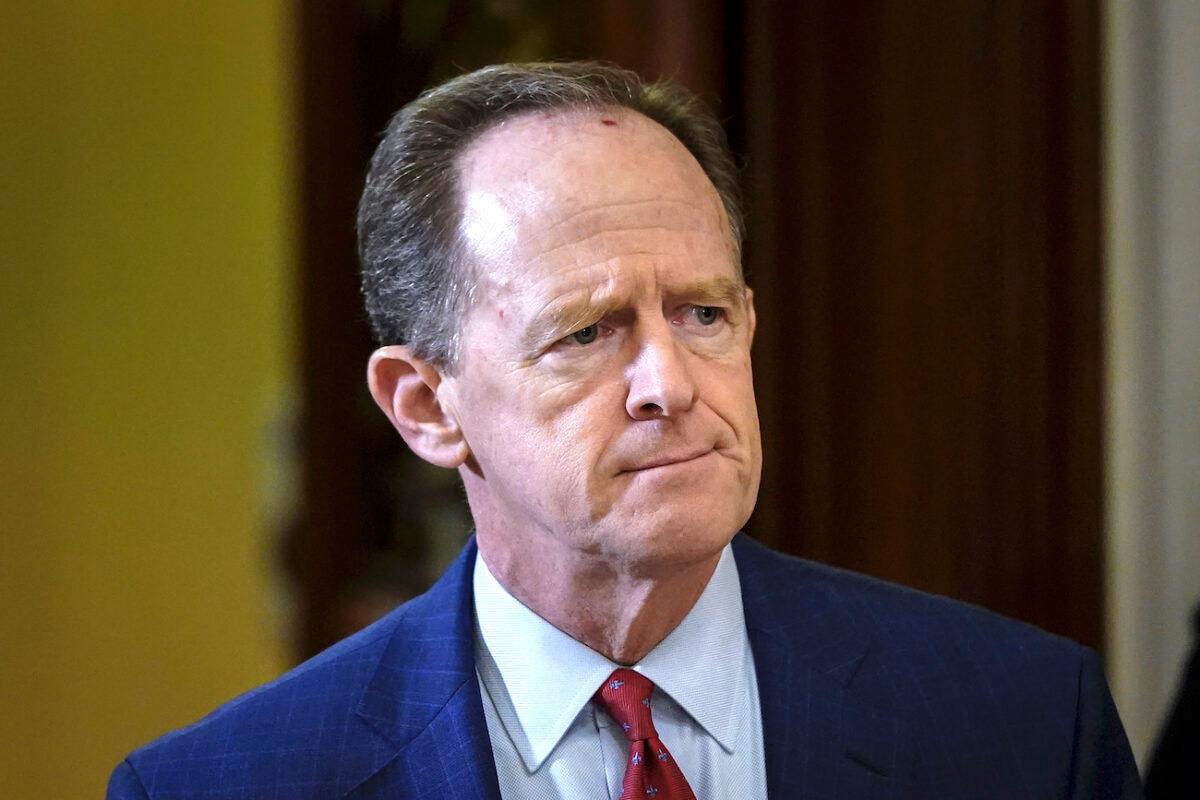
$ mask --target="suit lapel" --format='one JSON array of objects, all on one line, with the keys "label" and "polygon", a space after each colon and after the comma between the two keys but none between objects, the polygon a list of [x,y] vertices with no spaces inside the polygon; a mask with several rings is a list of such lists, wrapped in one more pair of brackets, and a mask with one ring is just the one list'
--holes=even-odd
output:
[{"label": "suit lapel", "polygon": [[773,798],[867,798],[903,796],[906,783],[901,772],[907,768],[899,722],[890,713],[860,699],[853,691],[854,680],[870,649],[870,640],[818,578],[798,581],[795,567],[803,568],[802,562],[787,562],[794,568],[783,570],[784,559],[741,534],[734,543],[748,631],[755,662],[762,712],[768,795]]},{"label": "suit lapel", "polygon": [[430,591],[405,606],[390,642],[367,685],[358,708],[359,718],[394,745],[393,755],[348,794],[348,798],[400,797],[433,800],[437,798],[471,798],[499,800],[500,794],[474,663],[474,631],[471,582],[476,550],[473,538],[450,568]]},{"label": "suit lapel", "polygon": [[[855,678],[870,649],[870,638],[820,577],[800,581],[803,564],[775,554],[741,534],[733,543],[761,700],[768,792],[771,798],[898,798],[912,788],[901,773],[911,765],[899,722],[890,713],[860,699],[853,690]],[[357,713],[365,725],[391,744],[380,763],[347,794],[346,798],[471,798],[499,800],[500,793],[474,665],[474,633],[471,579],[476,550],[473,539],[434,588],[401,609],[394,633],[364,691]]]}]

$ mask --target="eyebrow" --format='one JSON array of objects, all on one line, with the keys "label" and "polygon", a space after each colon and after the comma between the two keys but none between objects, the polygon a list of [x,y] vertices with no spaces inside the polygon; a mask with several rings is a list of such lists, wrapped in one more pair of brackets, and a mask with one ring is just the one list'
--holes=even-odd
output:
[{"label": "eyebrow", "polygon": [[[585,289],[572,293],[562,300],[549,303],[529,325],[521,339],[526,349],[533,350],[598,321],[627,306],[629,301],[625,294],[608,292],[603,290],[591,291]],[[670,288],[664,295],[668,302],[686,301],[701,305],[709,304],[735,307],[744,301],[746,288],[742,281],[728,278],[697,281]]]},{"label": "eyebrow", "polygon": [[715,305],[722,304],[733,306],[740,304],[745,300],[746,286],[741,280],[726,278],[717,278],[710,280],[698,281],[686,284],[681,287],[670,289],[666,294],[668,299],[686,300],[701,305],[708,303]]}]

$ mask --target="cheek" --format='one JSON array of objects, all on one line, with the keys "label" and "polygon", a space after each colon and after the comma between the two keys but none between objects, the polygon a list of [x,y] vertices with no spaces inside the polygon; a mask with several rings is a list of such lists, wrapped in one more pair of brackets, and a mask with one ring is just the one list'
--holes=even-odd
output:
[{"label": "cheek", "polygon": [[750,442],[758,438],[758,420],[753,381],[748,357],[708,362],[700,385],[706,387],[701,393],[707,403],[734,431],[738,439],[743,442]]},{"label": "cheek", "polygon": [[589,426],[608,419],[614,410],[623,412],[625,396],[623,377],[619,360],[614,358],[574,359],[568,363],[563,359],[533,366],[523,378],[517,401],[530,409],[530,418],[537,423],[560,429],[563,434],[589,436]]},{"label": "cheek", "polygon": [[513,399],[526,411],[530,423],[548,431],[559,430],[563,433],[571,432],[569,427],[574,425],[581,409],[586,406],[591,393],[587,381],[581,379],[565,380],[560,379],[548,380],[543,376],[533,376],[525,383],[519,396]]},{"label": "cheek", "polygon": [[562,522],[583,523],[598,516],[596,509],[604,492],[597,468],[605,451],[601,432],[583,406],[576,405],[546,421],[537,422],[527,418],[506,426],[489,442],[486,453],[479,453],[484,472],[497,481],[497,490],[517,504],[533,510],[535,515]]},{"label": "cheek", "polygon": [[742,397],[746,394],[753,395],[749,345],[744,328],[738,329],[727,327],[708,338],[693,336],[685,339],[687,348],[690,352],[695,371],[694,376],[702,388],[702,392],[711,397],[723,397],[729,400]]},{"label": "cheek", "polygon": [[603,390],[612,377],[611,361],[593,357],[583,357],[561,358],[552,356],[527,368],[522,381],[522,389],[531,405],[537,408],[540,418],[551,419],[560,415],[571,413],[576,406],[587,403],[590,397]]},{"label": "cheek", "polygon": [[566,475],[587,473],[614,427],[613,410],[624,412],[623,396],[608,382],[589,376],[548,375],[532,367],[519,367],[507,374],[497,371],[497,377],[479,376],[463,405],[463,428],[477,456],[496,463],[505,462],[520,469],[522,463],[532,472],[543,473],[548,469]]}]

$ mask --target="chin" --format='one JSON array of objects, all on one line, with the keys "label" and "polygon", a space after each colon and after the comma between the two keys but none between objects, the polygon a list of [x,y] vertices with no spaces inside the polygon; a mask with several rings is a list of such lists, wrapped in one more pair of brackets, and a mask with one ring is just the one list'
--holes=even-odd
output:
[{"label": "chin", "polygon": [[724,513],[703,513],[706,508],[693,506],[673,509],[660,507],[612,527],[608,547],[618,558],[650,568],[674,567],[697,562],[716,556],[732,539],[744,521],[729,513],[729,507],[723,509]]}]

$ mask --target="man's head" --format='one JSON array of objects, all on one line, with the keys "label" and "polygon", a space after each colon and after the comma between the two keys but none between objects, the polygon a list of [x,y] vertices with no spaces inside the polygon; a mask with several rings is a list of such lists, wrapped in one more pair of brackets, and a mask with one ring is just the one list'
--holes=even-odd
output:
[{"label": "man's head", "polygon": [[698,161],[721,196],[739,255],[744,230],[737,173],[719,124],[688,93],[669,83],[645,83],[634,73],[604,63],[577,62],[491,66],[459,77],[427,91],[392,117],[372,160],[358,211],[358,235],[365,306],[379,345],[405,344],[420,358],[450,369],[456,360],[459,323],[468,303],[473,279],[472,263],[462,255],[461,195],[457,168],[462,155],[481,134],[510,118],[531,113],[556,113],[567,109],[624,107],[644,115],[671,131]]},{"label": "man's head", "polygon": [[[492,564],[546,557],[548,565],[569,551],[643,573],[712,557],[749,517],[757,492],[761,458],[749,358],[755,313],[739,267],[740,231],[734,195],[719,192],[709,171],[672,131],[627,104],[606,101],[528,107],[477,127],[447,168],[447,199],[452,229],[442,231],[464,301],[452,321],[458,346],[444,358],[411,344],[384,345],[372,358],[369,376],[374,397],[415,452],[435,464],[460,468],[483,549]],[[386,167],[387,158],[377,153],[363,206],[368,214],[408,173]],[[364,225],[364,259],[376,246],[369,241],[391,222]],[[424,115],[437,115],[436,90],[422,97]],[[532,67],[585,76],[590,66]],[[437,217],[408,223],[433,229],[447,222]],[[518,67],[495,68],[492,75],[512,74],[529,81]],[[719,144],[714,122],[701,127]],[[626,73],[604,72],[636,85]],[[396,119],[419,113],[406,108]]]}]

